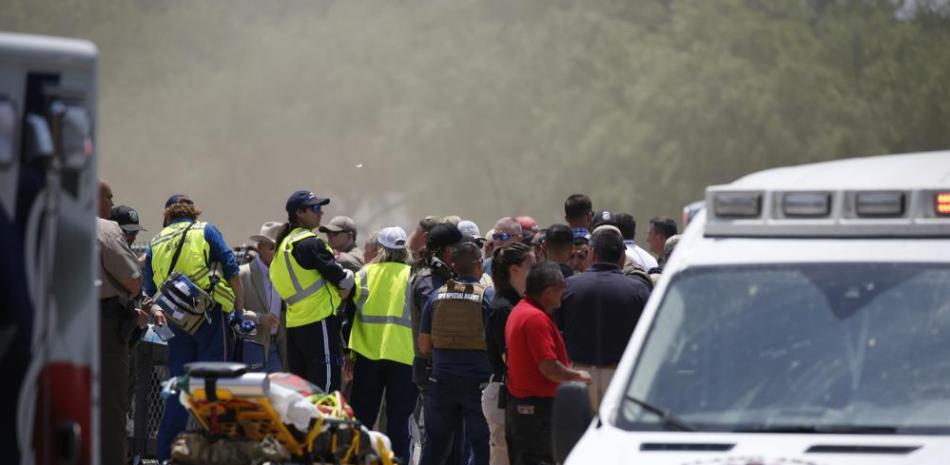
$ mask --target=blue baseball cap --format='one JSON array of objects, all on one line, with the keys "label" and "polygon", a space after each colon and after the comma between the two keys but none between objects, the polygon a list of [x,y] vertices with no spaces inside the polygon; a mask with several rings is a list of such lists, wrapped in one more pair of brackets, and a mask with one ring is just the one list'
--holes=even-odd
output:
[{"label": "blue baseball cap", "polygon": [[168,198],[165,204],[165,208],[167,208],[174,204],[178,203],[184,200],[190,202],[188,203],[193,203],[190,198],[186,195],[182,194],[174,194]]},{"label": "blue baseball cap", "polygon": [[325,205],[329,203],[331,199],[317,197],[313,192],[301,190],[291,194],[286,203],[285,208],[287,212],[292,213],[302,208],[310,206],[321,205]]}]

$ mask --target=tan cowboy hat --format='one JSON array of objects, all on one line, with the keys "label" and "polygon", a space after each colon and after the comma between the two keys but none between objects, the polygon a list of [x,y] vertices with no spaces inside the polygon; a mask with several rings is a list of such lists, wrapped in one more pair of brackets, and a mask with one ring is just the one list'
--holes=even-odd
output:
[{"label": "tan cowboy hat", "polygon": [[249,239],[255,243],[266,242],[276,246],[276,236],[282,225],[280,222],[269,221],[262,224],[260,234],[252,235]]}]

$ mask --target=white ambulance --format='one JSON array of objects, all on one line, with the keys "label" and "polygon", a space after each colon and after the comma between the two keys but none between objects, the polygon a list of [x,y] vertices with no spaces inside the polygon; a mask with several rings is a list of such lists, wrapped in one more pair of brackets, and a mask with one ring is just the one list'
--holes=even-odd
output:
[{"label": "white ambulance", "polygon": [[771,465],[776,464],[950,464],[950,151],[851,159],[767,170],[706,190],[705,208],[687,228],[638,324],[595,418],[585,417],[586,388],[575,384],[562,386],[554,409],[555,453],[566,465],[665,464]]},{"label": "white ambulance", "polygon": [[98,298],[95,282],[98,277],[98,254],[96,248],[96,206],[98,186],[94,150],[97,48],[88,41],[19,34],[0,33],[0,256],[0,392],[0,464],[97,464],[97,430]]}]

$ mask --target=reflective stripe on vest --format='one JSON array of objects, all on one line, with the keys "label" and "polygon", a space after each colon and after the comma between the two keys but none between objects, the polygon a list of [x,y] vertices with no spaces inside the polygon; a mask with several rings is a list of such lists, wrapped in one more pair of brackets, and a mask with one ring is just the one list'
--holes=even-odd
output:
[{"label": "reflective stripe on vest", "polygon": [[[296,304],[319,291],[325,284],[325,279],[321,278],[305,289],[301,286],[293,265],[291,255],[288,250],[288,253],[283,254],[286,267],[291,281],[295,290],[294,294],[284,299],[288,305]],[[308,231],[304,232],[298,232],[288,237],[287,241],[292,245],[297,240],[302,239],[311,235],[316,236],[311,232]]]},{"label": "reflective stripe on vest", "polygon": [[[287,319],[286,323],[288,328],[303,326],[319,321],[333,314],[341,300],[336,286],[327,283],[319,271],[301,267],[293,257],[293,249],[296,243],[305,239],[316,236],[312,231],[302,228],[296,228],[279,244],[269,271],[269,275],[276,291],[287,304]],[[332,253],[332,249],[324,243],[327,250]]]},{"label": "reflective stripe on vest", "polygon": [[357,273],[354,294],[356,305],[355,320],[348,345],[350,349],[371,360],[390,360],[408,365],[412,364],[414,356],[413,334],[410,314],[411,294],[411,266],[400,263],[375,263],[367,265]]},{"label": "reflective stripe on vest", "polygon": [[[215,263],[209,268],[210,245],[205,239],[204,233],[207,223],[201,222],[189,223],[181,220],[166,227],[154,238],[150,241],[153,282],[157,289],[161,287],[162,283],[167,279],[172,259],[178,247],[182,232],[190,224],[181,252],[173,270],[188,276],[196,286],[210,293],[215,302],[219,303],[224,311],[233,311],[235,297],[234,292],[230,285],[223,277],[221,270],[221,264]],[[213,273],[218,279],[213,291],[211,287],[211,277]]]},{"label": "reflective stripe on vest", "polygon": [[364,306],[369,296],[369,290],[367,286],[367,278],[366,267],[358,272],[358,278],[361,284],[360,289],[360,296],[356,303],[356,317],[361,321],[366,323],[381,324],[392,324],[412,328],[412,324],[410,315],[411,293],[411,288],[410,283],[412,278],[411,273],[406,282],[406,290],[404,291],[403,308],[402,316],[382,316],[366,315],[363,311]]}]

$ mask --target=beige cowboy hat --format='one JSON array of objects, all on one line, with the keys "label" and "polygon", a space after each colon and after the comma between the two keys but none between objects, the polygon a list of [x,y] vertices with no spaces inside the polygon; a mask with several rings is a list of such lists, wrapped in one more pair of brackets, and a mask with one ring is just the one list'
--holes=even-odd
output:
[{"label": "beige cowboy hat", "polygon": [[268,242],[276,247],[276,237],[282,225],[281,223],[273,221],[262,223],[260,234],[251,235],[249,239],[255,243]]}]

